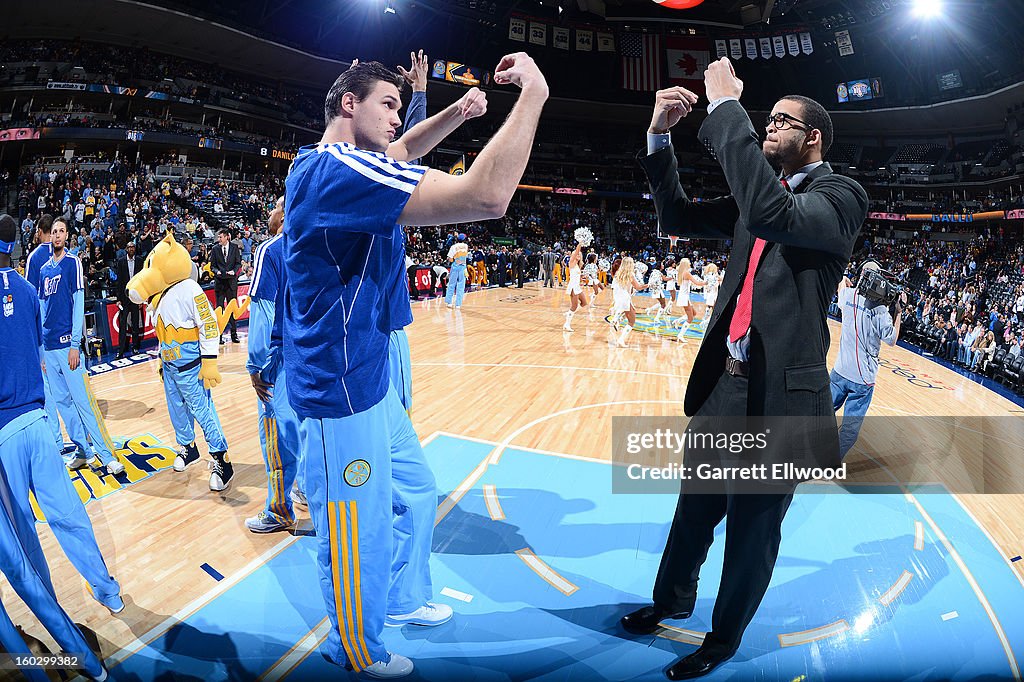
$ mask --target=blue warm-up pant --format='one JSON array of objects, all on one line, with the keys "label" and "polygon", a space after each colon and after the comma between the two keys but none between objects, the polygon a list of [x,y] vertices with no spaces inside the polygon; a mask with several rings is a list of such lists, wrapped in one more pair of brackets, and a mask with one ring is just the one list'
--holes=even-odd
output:
[{"label": "blue warm-up pant", "polygon": [[68,361],[68,348],[45,350],[43,355],[51,395],[62,417],[70,437],[86,458],[90,457],[91,449],[85,437],[86,432],[102,464],[106,465],[113,461],[115,448],[107,430],[104,419],[90,385],[89,376],[84,364],[84,354],[80,355],[81,361],[77,369],[71,370]]},{"label": "blue warm-up pant", "polygon": [[267,472],[268,488],[265,512],[279,522],[293,522],[295,518],[290,497],[291,486],[297,482],[300,490],[304,490],[301,480],[297,480],[300,454],[299,421],[287,398],[285,371],[282,366],[275,377],[264,377],[266,381],[273,384],[272,397],[268,404],[258,399],[259,425],[259,434]]},{"label": "blue warm-up pant", "polygon": [[446,304],[451,304],[454,293],[455,301],[455,305],[461,307],[463,300],[465,290],[466,278],[466,265],[454,264],[450,270],[445,299]]},{"label": "blue warm-up pant", "polygon": [[361,413],[338,419],[302,419],[300,428],[307,499],[318,542],[318,572],[331,626],[323,651],[330,660],[342,665],[348,662],[356,672],[388,657],[381,637],[386,613],[398,615],[412,612],[429,602],[432,595],[429,560],[436,509],[435,481],[410,420],[393,388],[382,401]]},{"label": "blue warm-up pant", "polygon": [[[47,371],[42,373],[43,379],[45,407],[47,416],[48,423],[59,451],[63,452],[64,443],[56,401],[51,393]],[[84,441],[86,438],[83,425],[81,424],[81,420],[76,418],[66,425],[70,434],[73,433]]]},{"label": "blue warm-up pant", "polygon": [[[27,481],[33,455],[44,446],[48,456],[56,458],[56,454],[51,451],[51,432],[46,424],[43,411],[38,409],[19,416],[0,429],[0,537],[0,568],[13,588],[51,635],[64,652],[78,654],[83,668],[90,676],[99,676],[104,668],[84,639],[81,632],[57,602],[47,566],[34,527],[34,519],[28,504],[28,491],[13,488],[11,481]],[[6,621],[0,628],[6,631],[10,619],[1,618]]]},{"label": "blue warm-up pant", "polygon": [[389,339],[389,352],[388,357],[390,381],[406,411],[411,414],[412,404],[412,380],[410,348],[407,335],[404,329],[391,331]]},{"label": "blue warm-up pant", "polygon": [[195,441],[195,422],[198,421],[211,452],[223,452],[227,450],[227,443],[209,390],[205,388],[199,376],[201,365],[197,362],[191,367],[183,371],[176,370],[169,362],[163,364],[163,381],[170,420],[175,431],[176,441],[180,446],[188,446]]}]

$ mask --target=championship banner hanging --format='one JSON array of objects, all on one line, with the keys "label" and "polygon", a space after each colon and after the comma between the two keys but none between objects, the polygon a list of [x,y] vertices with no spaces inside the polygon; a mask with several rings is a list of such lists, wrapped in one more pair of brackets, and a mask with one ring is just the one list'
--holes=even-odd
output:
[{"label": "championship banner hanging", "polygon": [[733,60],[736,61],[741,59],[743,55],[742,48],[742,44],[740,39],[730,39],[729,43],[730,45],[730,55]]},{"label": "championship banner hanging", "polygon": [[593,32],[589,30],[582,30],[576,29],[576,51],[593,51]]},{"label": "championship banner hanging", "polygon": [[813,44],[810,32],[803,32],[799,34],[801,50],[804,55],[811,55],[813,52]]},{"label": "championship banner hanging", "polygon": [[772,50],[771,39],[768,37],[761,37],[760,40],[760,53],[762,58],[766,59],[770,59],[773,55]]},{"label": "championship banner hanging", "polygon": [[758,58],[758,50],[757,41],[754,39],[745,39],[746,56],[748,59],[755,60]]},{"label": "championship banner hanging", "polygon": [[525,42],[526,38],[526,21],[523,19],[514,17],[510,19],[509,34],[509,39],[520,42]]},{"label": "championship banner hanging", "polygon": [[775,57],[780,58],[785,57],[786,53],[785,44],[784,40],[782,36],[773,36],[772,38],[774,50]]},{"label": "championship banner hanging", "polygon": [[719,58],[728,56],[728,49],[726,40],[722,39],[716,39],[715,42],[716,54],[716,58]]},{"label": "championship banner hanging", "polygon": [[854,54],[854,50],[850,34],[848,30],[843,30],[835,33],[837,47],[840,55],[843,56],[850,56]]},{"label": "championship banner hanging", "polygon": [[800,55],[800,48],[798,36],[793,34],[788,34],[786,37],[787,46],[789,55],[795,57]]}]

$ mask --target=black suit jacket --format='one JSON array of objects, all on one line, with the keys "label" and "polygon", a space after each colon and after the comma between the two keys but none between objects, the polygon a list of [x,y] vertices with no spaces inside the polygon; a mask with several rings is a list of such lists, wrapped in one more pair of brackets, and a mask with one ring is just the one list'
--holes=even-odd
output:
[{"label": "black suit jacket", "polygon": [[697,414],[721,376],[728,353],[725,339],[756,236],[768,241],[754,281],[749,362],[748,415],[826,416],[833,414],[828,373],[825,362],[830,339],[826,318],[827,309],[849,259],[869,205],[865,190],[852,179],[834,174],[827,163],[815,168],[793,194],[785,189],[763,154],[760,140],[740,102],[731,101],[721,104],[703,123],[698,136],[720,163],[733,195],[700,203],[691,202],[680,185],[675,156],[671,146],[639,160],[647,173],[662,229],[679,236],[733,240],[729,262],[714,311],[688,381],[684,405],[687,416]]},{"label": "black suit jacket", "polygon": [[[126,286],[132,275],[129,274],[128,265],[128,257],[126,255],[118,259],[116,266],[116,277],[115,296],[122,304],[130,301],[126,291]],[[134,259],[134,273],[137,274],[143,269],[145,262],[144,258],[137,253]]]},{"label": "black suit jacket", "polygon": [[[210,265],[217,284],[223,286],[237,286],[239,271],[241,264],[241,253],[238,246],[229,241],[227,259],[224,258],[223,247],[219,244],[215,244],[211,249],[209,256]],[[229,271],[234,273],[229,276]]]}]

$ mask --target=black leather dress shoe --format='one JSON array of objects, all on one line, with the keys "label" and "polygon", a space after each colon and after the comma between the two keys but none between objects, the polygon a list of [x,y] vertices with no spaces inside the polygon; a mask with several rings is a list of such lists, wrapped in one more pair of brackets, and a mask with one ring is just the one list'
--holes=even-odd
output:
[{"label": "black leather dress shoe", "polygon": [[684,680],[699,677],[707,674],[732,657],[735,653],[728,650],[715,647],[706,647],[702,645],[697,651],[679,660],[666,670],[665,675],[671,680]]},{"label": "black leather dress shoe", "polygon": [[660,621],[667,618],[688,618],[692,614],[692,610],[674,614],[659,607],[653,605],[644,607],[621,618],[620,623],[625,630],[633,634],[650,634],[658,630]]}]

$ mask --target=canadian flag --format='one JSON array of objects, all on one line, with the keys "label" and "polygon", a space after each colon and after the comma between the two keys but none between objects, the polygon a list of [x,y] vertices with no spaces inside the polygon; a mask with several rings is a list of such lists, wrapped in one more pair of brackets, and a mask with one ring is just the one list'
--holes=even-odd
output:
[{"label": "canadian flag", "polygon": [[675,86],[681,86],[700,94],[704,94],[704,73],[711,61],[710,45],[706,39],[670,36],[666,38],[666,52],[669,84]]}]

